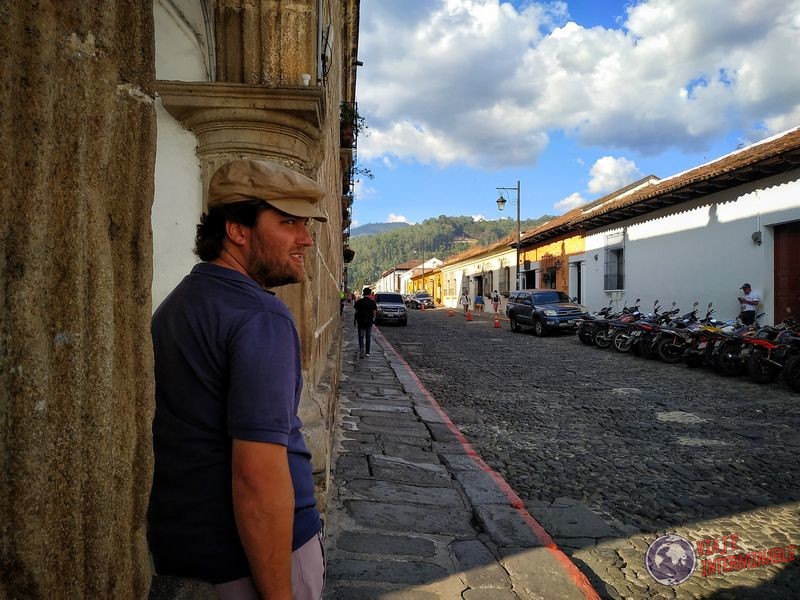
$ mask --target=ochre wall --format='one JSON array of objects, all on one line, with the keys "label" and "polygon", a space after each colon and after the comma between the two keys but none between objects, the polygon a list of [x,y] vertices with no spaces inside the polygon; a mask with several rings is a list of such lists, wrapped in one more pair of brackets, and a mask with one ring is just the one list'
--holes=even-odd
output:
[{"label": "ochre wall", "polygon": [[585,237],[581,232],[580,234],[567,237],[563,237],[534,248],[521,250],[520,257],[521,261],[539,262],[542,270],[552,267],[557,259],[562,260],[562,268],[556,271],[556,288],[565,292],[569,292],[569,256],[585,252]]},{"label": "ochre wall", "polygon": [[552,256],[564,259],[570,255],[582,253],[585,251],[585,239],[583,235],[576,235],[568,237],[564,237],[530,249],[526,248],[521,251],[520,256],[520,260],[540,261],[543,257]]},{"label": "ochre wall", "polygon": [[0,234],[0,451],[2,482],[0,486],[0,598],[144,598],[151,582],[143,522],[151,480],[152,357],[149,331],[152,246],[150,227],[155,141],[152,1],[12,0],[0,3],[0,170],[2,174]]}]

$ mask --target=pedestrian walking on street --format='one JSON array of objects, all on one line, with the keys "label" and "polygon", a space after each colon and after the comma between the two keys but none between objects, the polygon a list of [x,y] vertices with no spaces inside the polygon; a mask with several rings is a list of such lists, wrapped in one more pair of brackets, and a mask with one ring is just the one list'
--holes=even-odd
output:
[{"label": "pedestrian walking on street", "polygon": [[491,300],[494,314],[496,315],[498,313],[500,305],[501,299],[500,301],[500,296],[497,290],[494,290],[493,293]]},{"label": "pedestrian walking on street", "polygon": [[484,309],[485,302],[483,297],[480,293],[478,294],[477,294],[474,301],[475,311],[478,313],[482,313]]},{"label": "pedestrian walking on street", "polygon": [[744,295],[738,297],[738,301],[740,302],[740,320],[745,325],[752,325],[755,321],[756,310],[761,301],[759,295],[754,291],[752,289],[749,283],[744,283],[740,288],[743,292]]},{"label": "pedestrian walking on street", "polygon": [[460,298],[460,304],[462,305],[465,314],[468,312],[470,304],[470,298],[468,292],[464,290]]},{"label": "pedestrian walking on street", "polygon": [[354,325],[356,325],[358,332],[359,354],[360,359],[370,355],[371,336],[371,330],[377,311],[377,305],[373,298],[371,288],[364,288],[361,298],[355,304]]},{"label": "pedestrian walking on street", "polygon": [[155,311],[152,321],[156,394],[153,426],[154,476],[147,517],[147,535],[157,574],[199,579],[215,584],[220,600],[248,598],[321,598],[324,579],[324,564],[320,517],[316,509],[311,457],[302,436],[298,410],[302,388],[300,340],[289,308],[268,289],[306,279],[303,256],[314,242],[307,228],[308,219],[328,220],[316,205],[326,193],[314,180],[276,163],[257,160],[237,160],[222,166],[211,178],[208,191],[208,212],[202,215],[197,230],[195,251],[201,260]]}]

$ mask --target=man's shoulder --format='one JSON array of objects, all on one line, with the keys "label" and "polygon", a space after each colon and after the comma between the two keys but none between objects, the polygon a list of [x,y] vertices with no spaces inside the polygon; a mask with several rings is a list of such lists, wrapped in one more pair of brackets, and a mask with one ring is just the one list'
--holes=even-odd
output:
[{"label": "man's shoulder", "polygon": [[153,319],[163,318],[170,319],[176,314],[190,313],[209,316],[213,314],[224,320],[232,319],[237,320],[249,314],[270,313],[293,321],[293,317],[287,306],[274,294],[266,291],[247,278],[229,270],[216,267],[216,271],[206,267],[207,263],[202,263],[194,268],[162,303],[154,313]]}]

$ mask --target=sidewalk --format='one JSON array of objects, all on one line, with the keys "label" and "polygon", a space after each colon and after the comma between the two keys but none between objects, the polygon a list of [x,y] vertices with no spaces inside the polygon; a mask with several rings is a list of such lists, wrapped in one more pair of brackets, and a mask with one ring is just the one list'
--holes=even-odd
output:
[{"label": "sidewalk", "polygon": [[332,600],[427,600],[444,599],[486,600],[569,599],[598,598],[595,592],[570,560],[556,548],[551,538],[525,510],[522,502],[508,485],[477,456],[464,438],[381,334],[374,328],[370,357],[358,359],[357,335],[352,323],[352,311],[346,310],[344,318],[342,375],[340,389],[337,435],[332,456],[333,476],[326,520],[326,551],[328,570],[325,598]]}]

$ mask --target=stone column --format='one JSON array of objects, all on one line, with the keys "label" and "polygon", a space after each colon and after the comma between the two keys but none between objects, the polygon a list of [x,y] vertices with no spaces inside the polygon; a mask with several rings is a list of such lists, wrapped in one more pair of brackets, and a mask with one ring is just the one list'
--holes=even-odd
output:
[{"label": "stone column", "polygon": [[300,85],[300,75],[306,73],[315,78],[317,21],[317,0],[218,0],[215,7],[217,71],[218,81],[273,87]]},{"label": "stone column", "polygon": [[0,5],[0,169],[4,180],[0,192],[0,359],[0,510],[0,598],[145,598],[150,580],[144,521],[152,474],[150,428],[153,405],[152,360],[149,330],[152,244],[150,227],[155,141],[152,1],[8,0]]}]

